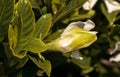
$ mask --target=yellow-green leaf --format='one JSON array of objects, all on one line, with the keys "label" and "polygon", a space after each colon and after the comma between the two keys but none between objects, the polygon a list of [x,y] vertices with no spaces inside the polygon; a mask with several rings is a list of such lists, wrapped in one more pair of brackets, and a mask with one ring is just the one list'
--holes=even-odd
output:
[{"label": "yellow-green leaf", "polygon": [[41,69],[45,72],[46,72],[46,73],[49,77],[51,73],[51,65],[50,61],[46,60],[42,60],[38,57],[37,57],[30,55],[29,54],[29,58]]},{"label": "yellow-green leaf", "polygon": [[28,0],[31,2],[32,6],[32,7],[37,8],[39,9],[40,7],[37,0]]},{"label": "yellow-green leaf", "polygon": [[38,53],[46,50],[47,48],[45,44],[41,39],[33,38],[32,38],[25,48],[25,49],[34,53]]},{"label": "yellow-green leaf", "polygon": [[39,20],[38,20],[36,24],[35,37],[40,38],[40,34],[41,35],[41,39],[45,38],[47,35],[52,25],[52,15],[50,14],[46,14],[42,16],[41,16]]},{"label": "yellow-green leaf", "polygon": [[35,23],[35,19],[32,9],[30,2],[27,0],[20,0],[16,5],[15,11],[15,15],[11,25],[9,27],[9,35],[8,33],[9,39],[10,47],[13,53],[13,55],[19,58],[22,58],[26,56],[27,51],[32,51],[30,52],[36,53],[46,50],[46,46],[45,45],[42,41],[43,40],[37,39],[38,38],[34,37]]}]

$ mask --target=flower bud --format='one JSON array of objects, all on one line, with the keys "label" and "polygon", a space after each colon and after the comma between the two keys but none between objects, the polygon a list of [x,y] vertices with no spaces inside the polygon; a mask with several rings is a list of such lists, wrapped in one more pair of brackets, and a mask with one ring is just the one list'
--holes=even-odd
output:
[{"label": "flower bud", "polygon": [[[97,38],[96,33],[98,32],[92,31],[88,31],[91,29],[95,26],[93,22],[90,20],[89,20],[85,22],[77,21],[79,22],[74,22],[69,25],[68,26],[60,36],[61,37],[59,37],[55,40],[47,44],[48,46],[48,50],[59,51],[63,52],[64,53],[69,52],[83,48],[87,47],[93,43],[95,41],[96,41]],[[90,26],[88,27],[86,29],[86,26]]]}]

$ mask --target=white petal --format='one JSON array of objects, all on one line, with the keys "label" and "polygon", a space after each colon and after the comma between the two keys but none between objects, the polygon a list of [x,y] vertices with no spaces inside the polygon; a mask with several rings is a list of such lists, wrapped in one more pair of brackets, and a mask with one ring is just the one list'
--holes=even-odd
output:
[{"label": "white petal", "polygon": [[71,29],[72,28],[77,27],[84,28],[84,24],[85,26],[84,22],[78,21],[77,22],[73,22],[68,25],[65,29],[63,33],[66,32],[66,31]]},{"label": "white petal", "polygon": [[99,32],[93,31],[91,31],[87,33],[96,34]]},{"label": "white petal", "polygon": [[118,50],[120,50],[120,42],[117,42],[115,46],[115,47],[111,53],[110,51],[111,56],[113,54]]},{"label": "white petal", "polygon": [[95,26],[94,22],[90,20],[85,21],[87,22],[83,22],[79,21],[70,23],[65,29],[63,33],[70,29],[74,27],[79,27],[84,29],[85,30],[90,30],[94,28]]},{"label": "white petal", "polygon": [[108,10],[108,13],[111,13],[115,11],[120,10],[120,5],[117,1],[113,0],[104,0],[105,3]]},{"label": "white petal", "polygon": [[108,60],[111,62],[113,61],[116,62],[120,62],[120,53],[118,54],[114,57],[112,57]]},{"label": "white petal", "polygon": [[77,59],[83,60],[83,57],[80,56],[79,51],[80,50],[75,50],[77,51],[73,51],[71,54],[71,57]]},{"label": "white petal", "polygon": [[95,25],[91,20],[87,20],[87,22],[85,22],[84,30],[90,30],[94,28],[95,26]]},{"label": "white petal", "polygon": [[65,48],[66,47],[70,45],[73,40],[73,37],[72,39],[67,37],[66,37],[62,39],[61,38],[60,43],[61,47]]},{"label": "white petal", "polygon": [[86,10],[91,10],[94,6],[96,4],[97,0],[89,0],[83,4],[83,9]]}]

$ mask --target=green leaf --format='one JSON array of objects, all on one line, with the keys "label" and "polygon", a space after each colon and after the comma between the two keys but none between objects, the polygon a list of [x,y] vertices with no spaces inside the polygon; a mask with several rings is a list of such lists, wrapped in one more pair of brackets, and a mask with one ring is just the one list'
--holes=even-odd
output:
[{"label": "green leaf", "polygon": [[[52,15],[50,14],[46,14],[41,17],[40,18],[37,22],[36,24],[35,37],[40,38],[41,37],[41,39],[44,39],[47,35],[52,25]],[[42,36],[40,36],[40,35],[41,35]]]},{"label": "green leaf", "polygon": [[7,58],[7,63],[10,65],[8,66],[12,66],[18,63],[19,61],[19,59],[13,56],[12,52],[9,47],[9,43],[3,43],[4,48],[5,50],[4,49],[5,53],[5,54]]},{"label": "green leaf", "polygon": [[66,2],[68,1],[64,0],[52,0],[51,4],[52,6],[51,5],[53,13],[56,14],[58,14],[56,13],[63,9],[66,5]]},{"label": "green leaf", "polygon": [[62,18],[71,13],[74,9],[82,7],[82,5],[88,0],[70,0],[70,1],[67,6],[63,8],[63,9],[54,21],[55,22]]},{"label": "green leaf", "polygon": [[51,70],[51,65],[50,61],[46,60],[41,60],[37,55],[37,57],[29,55],[29,58],[41,69],[45,72],[46,72],[47,75],[50,76]]},{"label": "green leaf", "polygon": [[92,71],[94,68],[90,66],[90,58],[83,57],[83,60],[75,59],[70,60],[75,64],[81,68],[82,68],[82,69],[81,73],[84,74],[86,74]]},{"label": "green leaf", "polygon": [[60,36],[60,33],[61,35],[64,29],[60,29],[58,30],[52,34],[51,34],[43,41],[48,42],[50,42],[56,39]]},{"label": "green leaf", "polygon": [[9,44],[7,43],[3,43],[5,51],[5,55],[6,54],[9,66],[14,66],[12,65],[18,64],[17,67],[18,68],[20,68],[24,66],[29,59],[28,57],[25,57],[21,59],[19,59],[13,56],[12,52],[9,47]]},{"label": "green leaf", "polygon": [[91,67],[90,66],[90,58],[83,57],[83,60],[75,59],[74,58],[72,59],[70,60],[81,68],[84,69]]},{"label": "green leaf", "polygon": [[87,69],[83,69],[81,72],[82,74],[86,74],[91,72],[91,70],[92,72],[94,68],[92,67],[88,67]]},{"label": "green leaf", "polygon": [[81,74],[83,74],[84,75],[89,73],[94,70],[94,67],[91,66],[91,58],[89,57],[87,57],[83,55],[81,53],[79,54],[83,59],[82,60],[78,59],[76,59],[72,58],[71,61],[75,64],[82,69]]},{"label": "green leaf", "polygon": [[107,19],[110,25],[113,25],[114,21],[115,23],[116,17],[118,15],[119,11],[117,11],[110,13],[107,12],[107,9],[103,3],[101,3],[101,9],[103,13]]},{"label": "green leaf", "polygon": [[28,51],[24,50],[24,48],[28,43],[29,42],[31,37],[32,37],[35,24],[35,20],[34,15],[32,11],[32,9],[29,2],[26,0],[20,0],[16,5],[16,9],[14,18],[12,22],[12,25],[9,26],[9,37],[10,47],[13,53],[13,55],[18,57],[21,58],[25,56],[27,52]]},{"label": "green leaf", "polygon": [[[80,11],[80,15],[78,12],[78,14],[74,15],[71,15],[68,19],[67,17],[64,21],[63,19],[63,23],[67,23],[73,21],[77,21],[90,18],[94,16],[95,15],[95,11],[94,10],[86,11],[82,11],[84,10]],[[79,12],[79,10],[77,11]],[[82,14],[82,12],[83,12],[83,13]]]},{"label": "green leaf", "polygon": [[39,9],[40,7],[37,0],[29,0],[31,3],[32,7],[37,8]]},{"label": "green leaf", "polygon": [[95,11],[93,10],[91,10],[83,14],[81,14],[74,16],[70,17],[70,21],[74,21],[84,19],[91,18],[95,13]]},{"label": "green leaf", "polygon": [[0,42],[3,41],[4,38],[7,33],[9,24],[13,15],[14,4],[14,0],[0,0]]},{"label": "green leaf", "polygon": [[107,69],[99,63],[96,63],[95,66],[101,75],[102,74],[106,74],[108,71],[109,70],[105,70]]},{"label": "green leaf", "polygon": [[5,53],[8,60],[10,62],[13,56],[11,51],[9,47],[9,43],[3,43]]},{"label": "green leaf", "polygon": [[[31,4],[32,8],[35,8],[39,10],[40,14],[42,14],[42,9],[39,7],[42,5],[42,1],[40,0],[29,0]],[[38,13],[37,12],[37,14],[38,14]]]},{"label": "green leaf", "polygon": [[26,56],[27,51],[32,51],[30,52],[36,53],[46,50],[46,46],[45,45],[42,41],[43,40],[37,39],[38,38],[34,37],[35,23],[35,19],[32,9],[30,2],[27,0],[20,0],[16,5],[15,15],[11,25],[9,27],[9,34],[8,32],[10,47],[13,53],[13,55],[19,58],[22,58]]},{"label": "green leaf", "polygon": [[25,48],[25,49],[34,53],[38,53],[46,50],[47,48],[45,44],[44,42],[43,44],[43,41],[39,39],[35,38],[32,38],[30,42],[29,42]]},{"label": "green leaf", "polygon": [[27,63],[29,59],[27,55],[26,57],[25,57],[21,59],[19,59],[19,62],[16,68],[21,68]]}]

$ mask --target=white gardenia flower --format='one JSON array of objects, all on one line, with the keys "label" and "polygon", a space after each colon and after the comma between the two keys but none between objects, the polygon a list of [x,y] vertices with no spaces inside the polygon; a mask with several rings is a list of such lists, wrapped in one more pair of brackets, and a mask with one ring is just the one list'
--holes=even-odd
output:
[{"label": "white gardenia flower", "polygon": [[108,13],[111,13],[115,11],[120,10],[120,3],[114,0],[104,0],[106,6],[108,10]]},{"label": "white gardenia flower", "polygon": [[91,10],[94,6],[98,0],[90,0],[86,1],[83,5],[83,9],[86,10]]},{"label": "white gardenia flower", "polygon": [[68,26],[60,36],[61,37],[59,37],[55,40],[47,44],[48,46],[48,50],[57,51],[61,51],[63,53],[74,51],[79,49],[87,47],[97,40],[96,31],[88,31],[91,30],[93,27],[94,29],[95,24],[90,20],[87,20],[89,21],[83,22],[80,21],[76,22],[70,23]]}]

